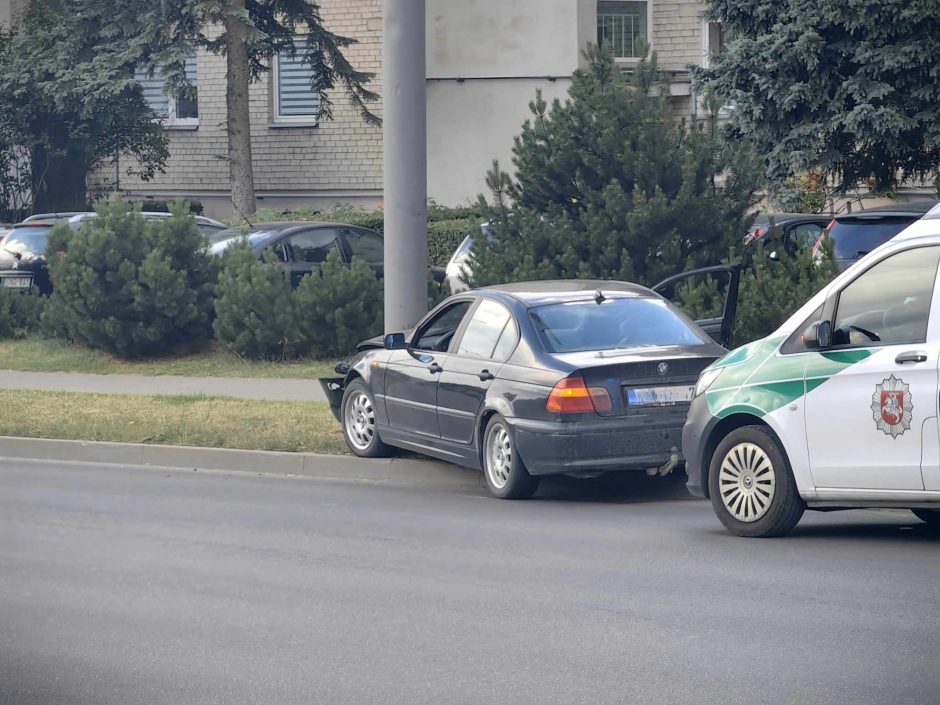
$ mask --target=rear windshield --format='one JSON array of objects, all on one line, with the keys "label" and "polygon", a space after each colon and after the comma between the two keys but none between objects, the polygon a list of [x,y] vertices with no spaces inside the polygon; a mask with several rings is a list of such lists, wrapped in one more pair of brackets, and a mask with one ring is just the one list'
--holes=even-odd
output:
[{"label": "rear windshield", "polygon": [[30,258],[42,256],[45,252],[48,242],[48,236],[53,226],[41,226],[21,227],[12,229],[2,241],[2,248],[10,253],[15,253]]},{"label": "rear windshield", "polygon": [[529,313],[543,346],[548,353],[560,353],[611,350],[625,348],[649,346],[702,345],[708,341],[696,329],[693,323],[668,305],[665,301],[648,298],[611,298],[598,305],[595,301],[555,304],[533,308]]},{"label": "rear windshield", "polygon": [[885,217],[887,218],[867,219],[836,220],[829,233],[829,237],[834,243],[834,255],[837,259],[850,260],[858,259],[888,241],[917,219],[907,217]]}]

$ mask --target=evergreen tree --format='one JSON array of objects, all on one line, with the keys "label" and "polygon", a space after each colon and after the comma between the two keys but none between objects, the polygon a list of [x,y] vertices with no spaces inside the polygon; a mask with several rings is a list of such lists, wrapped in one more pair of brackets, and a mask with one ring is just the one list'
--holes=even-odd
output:
[{"label": "evergreen tree", "polygon": [[237,354],[252,358],[285,359],[296,356],[300,348],[300,341],[290,278],[279,264],[271,258],[259,260],[247,242],[233,244],[225,253],[216,291],[215,309],[216,317],[213,326],[217,340],[226,348]]},{"label": "evergreen tree", "polygon": [[94,168],[119,152],[132,154],[136,163],[135,172],[148,179],[163,166],[168,156],[165,137],[144,100],[139,85],[131,79],[132,71],[125,66],[121,72],[106,70],[98,63],[98,44],[108,25],[108,17],[85,18],[78,14],[74,0],[33,0],[19,26],[11,33],[0,33],[0,134],[1,138],[0,181],[10,182],[6,197],[21,195],[26,185],[32,196],[32,210],[81,210],[87,206],[86,177]]},{"label": "evergreen tree", "polygon": [[761,154],[766,155],[768,175],[773,184],[782,184],[788,177],[816,169],[846,189],[868,182],[875,191],[889,191],[901,180],[913,177],[937,177],[940,158],[940,8],[936,0],[819,0],[815,2],[734,0],[711,0],[710,14],[733,38],[726,50],[713,59],[702,77],[711,88],[734,105],[732,124],[734,133],[754,140]]},{"label": "evergreen tree", "polygon": [[294,294],[298,331],[305,349],[318,357],[350,354],[359,342],[381,333],[383,325],[383,292],[381,283],[367,263],[357,259],[348,268],[343,264],[337,252],[330,254],[320,271],[304,277]]},{"label": "evergreen tree", "polygon": [[480,238],[474,249],[474,284],[481,285],[530,279],[565,278],[610,278],[650,284],[686,268],[716,263],[740,237],[758,180],[753,157],[745,146],[719,141],[709,125],[688,126],[673,119],[667,98],[668,86],[654,61],[640,61],[630,80],[625,79],[609,52],[591,46],[586,52],[589,68],[575,72],[567,101],[547,104],[539,94],[530,105],[532,118],[525,123],[513,149],[514,174],[509,175],[496,164],[486,178],[494,201],[479,204],[489,222],[491,239]]},{"label": "evergreen tree", "polygon": [[[145,220],[138,210],[121,203],[99,205],[96,217],[87,219],[78,232],[67,237],[67,249],[57,246],[51,250],[49,267],[54,290],[47,306],[48,328],[72,340],[128,358],[158,355],[184,344],[197,344],[208,339],[214,268],[205,251],[203,239],[185,204],[176,205],[172,217],[151,221]],[[56,226],[53,242],[63,243],[67,223]]]}]

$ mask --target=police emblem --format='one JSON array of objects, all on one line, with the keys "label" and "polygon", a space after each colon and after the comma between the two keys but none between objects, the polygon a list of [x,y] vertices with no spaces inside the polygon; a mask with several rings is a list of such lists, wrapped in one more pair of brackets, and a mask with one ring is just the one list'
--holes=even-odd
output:
[{"label": "police emblem", "polygon": [[872,397],[871,408],[876,427],[887,435],[896,438],[910,428],[912,417],[912,396],[909,390],[909,385],[892,375],[880,384],[876,384],[875,391]]}]

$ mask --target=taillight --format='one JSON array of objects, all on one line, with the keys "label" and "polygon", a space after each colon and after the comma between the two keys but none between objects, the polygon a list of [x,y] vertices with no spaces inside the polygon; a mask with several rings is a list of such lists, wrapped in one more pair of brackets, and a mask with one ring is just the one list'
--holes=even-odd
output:
[{"label": "taillight", "polygon": [[570,377],[561,380],[554,386],[547,400],[546,407],[548,411],[556,413],[577,413],[608,412],[612,409],[612,402],[607,390],[602,387],[587,387],[582,377]]}]

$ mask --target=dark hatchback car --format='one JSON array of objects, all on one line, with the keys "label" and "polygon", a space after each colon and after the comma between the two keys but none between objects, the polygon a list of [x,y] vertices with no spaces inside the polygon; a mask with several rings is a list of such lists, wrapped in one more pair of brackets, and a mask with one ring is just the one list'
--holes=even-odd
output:
[{"label": "dark hatchback car", "polygon": [[[354,257],[364,260],[380,278],[384,273],[384,239],[379,233],[363,227],[327,222],[293,222],[269,223],[234,227],[210,236],[210,253],[220,255],[230,246],[245,238],[259,257],[269,249],[290,274],[292,283],[296,286],[304,275],[318,269],[332,252],[338,252],[344,263],[348,265]],[[443,280],[443,268],[432,268],[435,280],[439,282]]]},{"label": "dark hatchback car", "polygon": [[828,240],[832,243],[834,257],[840,270],[845,269],[856,261],[892,238],[913,223],[920,219],[932,208],[937,205],[937,201],[918,201],[877,207],[837,216],[830,221],[827,227],[820,235],[814,247],[814,254],[820,254],[822,243]]},{"label": "dark hatchback car", "polygon": [[49,234],[55,223],[51,221],[35,220],[15,225],[0,241],[0,287],[24,290],[34,286],[43,294],[50,294],[52,288],[44,255],[48,241]]},{"label": "dark hatchback car", "polygon": [[793,255],[801,248],[814,246],[823,230],[831,220],[829,216],[814,214],[782,213],[772,213],[768,214],[758,214],[744,238],[744,246],[751,245],[765,240],[770,232],[777,229],[784,248],[788,254]]},{"label": "dark hatchback car", "polygon": [[[726,352],[703,329],[657,293],[641,286],[621,282],[569,280],[514,284],[468,291],[452,296],[429,313],[413,331],[385,336],[383,348],[369,349],[370,343],[339,371],[347,370],[344,380],[324,380],[351,451],[362,458],[388,455],[395,446],[482,470],[491,493],[500,498],[531,497],[542,475],[565,473],[587,477],[608,471],[638,471],[666,474],[680,463],[681,432],[699,372]],[[737,288],[736,269],[723,318],[706,323],[729,334]]]}]

